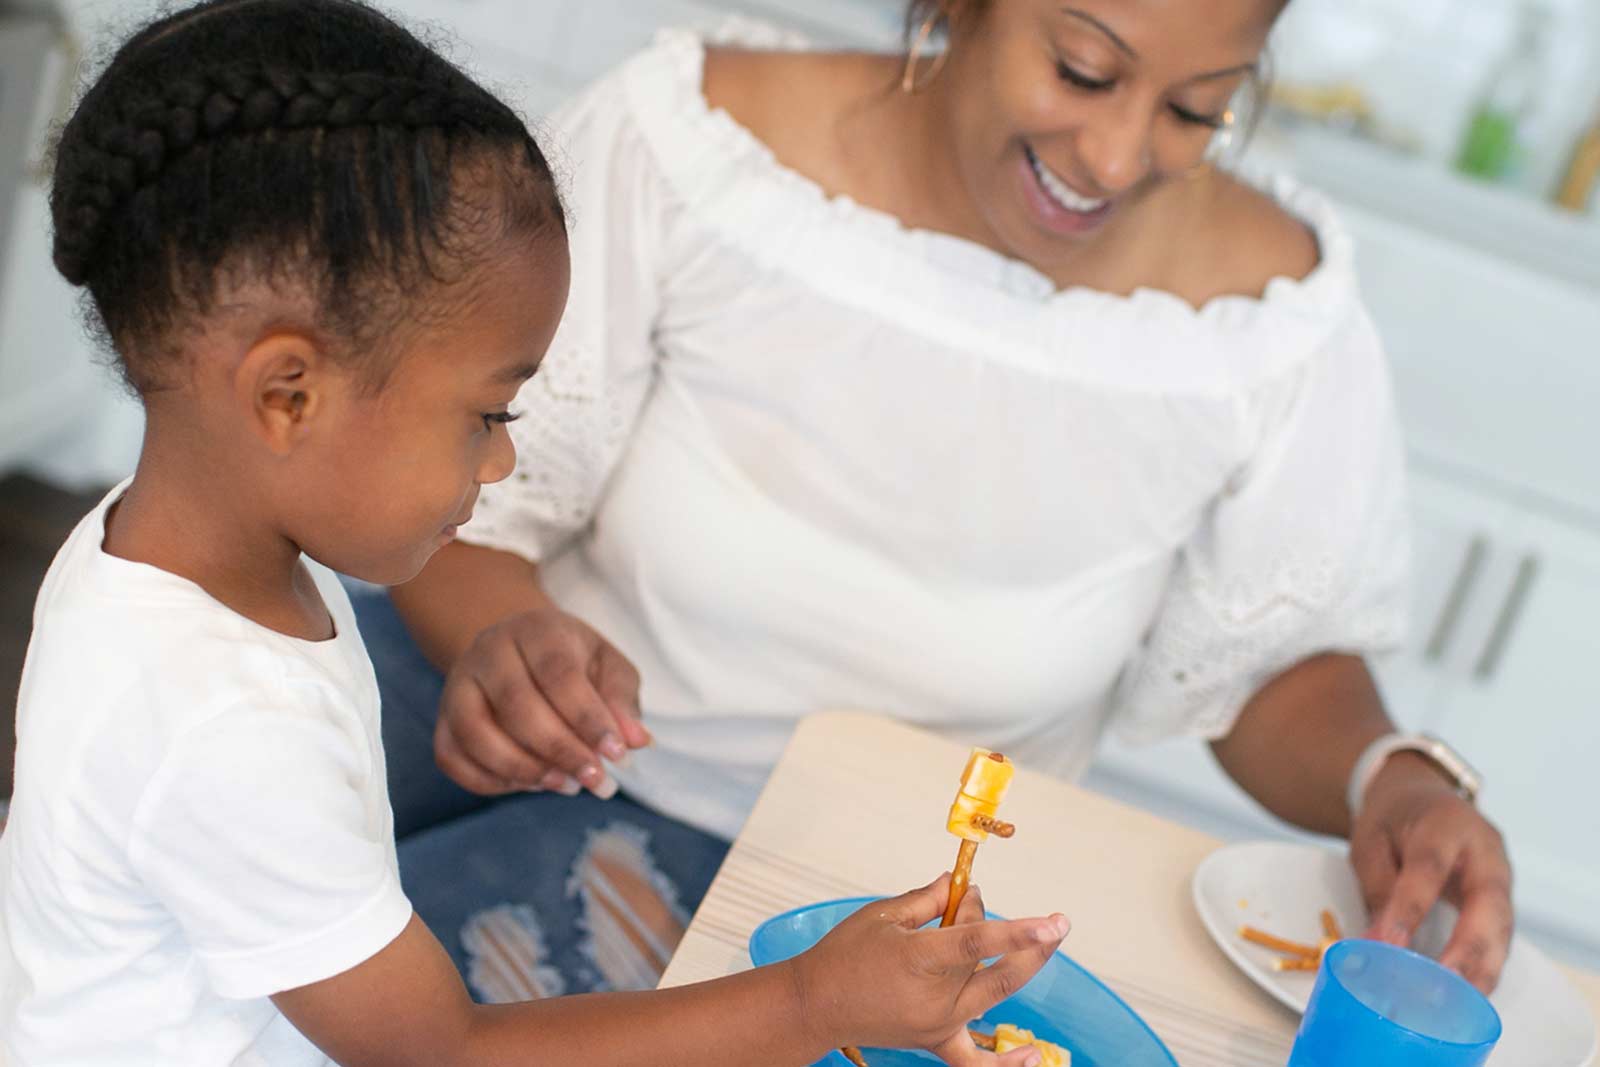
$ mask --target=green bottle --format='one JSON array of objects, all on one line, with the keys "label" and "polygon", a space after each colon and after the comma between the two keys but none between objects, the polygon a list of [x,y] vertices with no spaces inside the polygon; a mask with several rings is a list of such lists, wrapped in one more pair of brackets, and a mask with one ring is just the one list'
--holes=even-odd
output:
[{"label": "green bottle", "polygon": [[1487,88],[1470,121],[1456,163],[1456,168],[1463,173],[1491,180],[1502,180],[1509,176],[1520,161],[1520,128],[1534,110],[1539,96],[1546,11],[1539,7],[1523,8],[1517,42],[1495,69]]}]

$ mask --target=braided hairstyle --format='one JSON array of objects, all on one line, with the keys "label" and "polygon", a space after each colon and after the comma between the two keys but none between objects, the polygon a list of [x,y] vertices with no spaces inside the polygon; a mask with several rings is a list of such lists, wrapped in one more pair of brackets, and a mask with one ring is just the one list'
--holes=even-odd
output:
[{"label": "braided hairstyle", "polygon": [[129,39],[85,93],[57,142],[51,198],[55,266],[70,283],[87,288],[92,317],[113,347],[125,379],[141,394],[163,387],[161,367],[176,330],[210,308],[223,278],[252,277],[299,286],[317,302],[318,326],[351,351],[370,349],[403,317],[399,304],[456,267],[469,266],[473,249],[500,236],[564,231],[564,218],[549,165],[518,115],[399,25],[356,0],[209,0],[152,23]]}]

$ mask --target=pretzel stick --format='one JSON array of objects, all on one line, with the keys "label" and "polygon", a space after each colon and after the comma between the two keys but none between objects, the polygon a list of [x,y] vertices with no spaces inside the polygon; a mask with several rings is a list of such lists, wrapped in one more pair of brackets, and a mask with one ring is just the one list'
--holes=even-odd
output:
[{"label": "pretzel stick", "polygon": [[1343,935],[1337,919],[1329,909],[1322,909],[1321,918],[1323,930],[1326,937],[1334,941],[1343,940]]},{"label": "pretzel stick", "polygon": [[940,923],[941,928],[948,927],[954,924],[956,914],[968,890],[972,866],[978,843],[970,840],[962,840],[955,865],[952,872],[947,907]]},{"label": "pretzel stick", "polygon": [[1316,971],[1320,965],[1320,959],[1313,957],[1297,957],[1295,958],[1279,958],[1272,961],[1274,971],[1283,972],[1295,971],[1300,972]]},{"label": "pretzel stick", "polygon": [[[952,926],[970,885],[972,867],[979,841],[990,834],[1009,839],[1015,832],[1015,826],[990,814],[998,805],[1009,785],[1013,769],[1002,754],[974,748],[962,777],[962,782],[948,820],[947,829],[961,837],[957,860],[951,875],[947,906],[940,922],[941,929]],[[868,1067],[859,1049],[847,1046],[839,1051],[857,1067]],[[962,825],[963,820],[973,830],[979,831],[977,840]],[[982,805],[988,810],[972,810]],[[997,770],[991,764],[1002,765]]]},{"label": "pretzel stick", "polygon": [[1002,838],[1009,839],[1014,835],[1016,829],[1014,824],[979,813],[973,816],[971,821],[973,826]]},{"label": "pretzel stick", "polygon": [[1290,955],[1315,959],[1320,956],[1320,948],[1286,940],[1248,926],[1243,926],[1238,933],[1241,938],[1270,949]]},{"label": "pretzel stick", "polygon": [[997,1047],[997,1040],[995,1035],[969,1028],[968,1032],[969,1036],[978,1048],[988,1051],[995,1051]]}]

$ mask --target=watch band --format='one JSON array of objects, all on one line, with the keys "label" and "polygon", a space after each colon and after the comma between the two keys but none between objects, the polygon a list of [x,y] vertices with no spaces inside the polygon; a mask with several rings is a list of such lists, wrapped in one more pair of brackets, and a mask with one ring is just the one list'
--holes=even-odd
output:
[{"label": "watch band", "polygon": [[1389,757],[1401,751],[1414,751],[1429,759],[1454,782],[1459,793],[1468,801],[1475,801],[1482,787],[1482,778],[1463,757],[1438,738],[1424,734],[1391,733],[1378,737],[1364,750],[1356,762],[1348,783],[1347,804],[1352,820],[1359,815],[1368,789]]}]

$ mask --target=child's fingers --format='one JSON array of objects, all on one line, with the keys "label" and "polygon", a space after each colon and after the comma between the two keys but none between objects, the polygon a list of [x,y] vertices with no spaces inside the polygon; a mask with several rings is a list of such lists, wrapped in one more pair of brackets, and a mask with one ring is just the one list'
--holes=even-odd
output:
[{"label": "child's fingers", "polygon": [[925,940],[926,958],[934,967],[949,968],[974,964],[985,959],[1042,947],[1047,948],[1037,968],[1066,934],[1069,926],[1064,916],[1056,915],[1051,917],[1013,920],[990,920],[955,925],[948,928],[918,932],[915,936]]},{"label": "child's fingers", "polygon": [[985,908],[981,888],[974,883],[969,885],[955,916],[955,923],[959,924],[982,921],[985,916]]},{"label": "child's fingers", "polygon": [[926,885],[898,896],[866,906],[878,909],[879,914],[895,923],[915,929],[942,915],[948,900],[950,873],[946,871]]},{"label": "child's fingers", "polygon": [[1001,1055],[978,1048],[963,1027],[945,1041],[930,1050],[951,1067],[1037,1067],[1042,1057],[1036,1048],[1018,1049]]},{"label": "child's fingers", "polygon": [[997,1004],[1018,992],[1044,965],[1058,948],[1066,929],[1062,929],[1061,935],[1043,943],[1035,942],[1029,947],[1012,951],[988,967],[977,970],[969,977],[958,998],[958,1007],[962,1018],[976,1018]]}]

